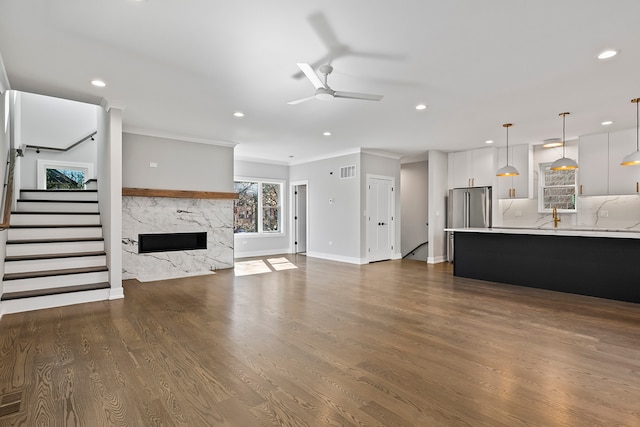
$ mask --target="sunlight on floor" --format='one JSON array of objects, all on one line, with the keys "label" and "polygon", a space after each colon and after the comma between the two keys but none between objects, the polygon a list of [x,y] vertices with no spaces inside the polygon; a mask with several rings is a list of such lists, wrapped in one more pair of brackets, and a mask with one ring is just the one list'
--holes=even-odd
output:
[{"label": "sunlight on floor", "polygon": [[281,257],[277,258],[273,258],[265,260],[254,260],[235,262],[234,269],[235,276],[241,276],[266,273],[277,271],[293,269],[297,269],[298,268],[285,257]]}]

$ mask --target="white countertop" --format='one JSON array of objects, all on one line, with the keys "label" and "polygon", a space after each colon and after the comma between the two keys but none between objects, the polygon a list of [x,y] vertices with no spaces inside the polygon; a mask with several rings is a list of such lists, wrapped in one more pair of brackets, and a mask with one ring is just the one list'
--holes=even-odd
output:
[{"label": "white countertop", "polygon": [[627,238],[640,239],[640,231],[602,229],[571,227],[564,228],[560,227],[556,228],[540,227],[496,227],[492,228],[445,228],[445,231],[454,232],[490,233],[511,234],[547,235],[566,236],[591,237],[622,238]]}]

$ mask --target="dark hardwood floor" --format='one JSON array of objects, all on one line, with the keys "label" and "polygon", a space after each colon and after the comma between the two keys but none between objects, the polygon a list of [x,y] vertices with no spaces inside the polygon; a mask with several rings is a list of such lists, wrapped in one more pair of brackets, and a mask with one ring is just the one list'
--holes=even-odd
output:
[{"label": "dark hardwood floor", "polygon": [[298,268],[281,263],[268,264],[270,273],[235,277],[232,269],[212,275],[145,283],[125,281],[125,299],[7,315],[0,322],[0,426],[315,426],[338,425],[397,426],[640,426],[640,305],[452,277],[450,264],[430,265],[414,261],[391,261],[358,266],[298,256],[287,256]]}]

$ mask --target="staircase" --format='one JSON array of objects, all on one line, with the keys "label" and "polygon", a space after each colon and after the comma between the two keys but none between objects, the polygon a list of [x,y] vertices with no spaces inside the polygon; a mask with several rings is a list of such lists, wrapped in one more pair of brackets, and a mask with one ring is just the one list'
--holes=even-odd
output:
[{"label": "staircase", "polygon": [[6,247],[5,272],[3,279],[2,305],[4,313],[24,311],[107,299],[110,286],[98,207],[97,190],[21,190],[16,209],[11,215]]}]

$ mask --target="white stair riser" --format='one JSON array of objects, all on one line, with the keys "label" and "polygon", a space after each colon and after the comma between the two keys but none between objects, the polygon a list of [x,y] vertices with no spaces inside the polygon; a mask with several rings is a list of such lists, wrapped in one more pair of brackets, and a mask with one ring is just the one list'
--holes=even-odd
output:
[{"label": "white stair riser", "polygon": [[83,212],[98,213],[98,204],[93,202],[89,203],[63,202],[64,203],[57,202],[53,202],[21,201],[17,203],[17,211],[22,212]]},{"label": "white stair riser", "polygon": [[104,251],[104,241],[91,241],[85,242],[79,241],[77,242],[62,242],[40,243],[7,244],[6,249],[6,256],[21,256],[36,255],[55,254],[72,253],[87,252]]},{"label": "white stair riser", "polygon": [[62,287],[104,282],[108,282],[108,270],[101,272],[95,272],[43,277],[9,280],[3,282],[4,292],[9,293],[35,290],[52,289]]},{"label": "white stair riser", "polygon": [[46,191],[30,192],[20,191],[20,199],[29,200],[81,200],[98,201],[97,192],[81,192],[83,191],[66,192]]},{"label": "white stair riser", "polygon": [[95,256],[87,256],[60,258],[54,258],[33,260],[5,261],[5,274],[33,272],[62,269],[106,266],[106,255],[97,255]]},{"label": "white stair riser", "polygon": [[102,289],[98,290],[60,294],[28,298],[24,298],[2,301],[0,315],[3,314],[17,313],[35,310],[65,306],[75,304],[108,300],[110,297],[110,289]]},{"label": "white stair riser", "polygon": [[8,233],[8,240],[19,240],[42,239],[76,238],[98,238],[102,237],[102,227],[71,227],[67,228],[59,227],[54,228],[9,228]]},{"label": "white stair riser", "polygon": [[38,214],[26,214],[12,213],[10,220],[10,224],[13,225],[100,225],[100,216],[95,214],[81,215],[75,215],[53,214],[48,215]]}]

